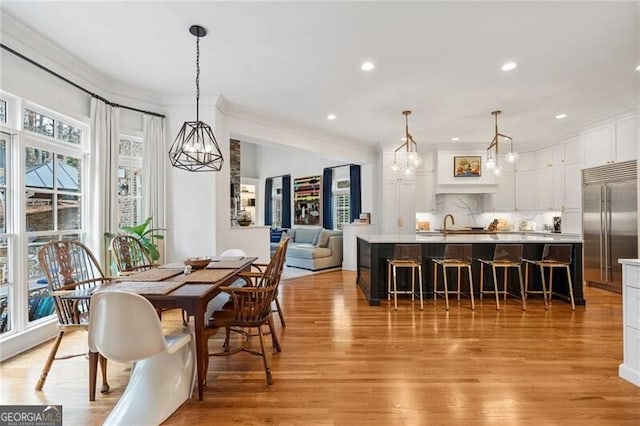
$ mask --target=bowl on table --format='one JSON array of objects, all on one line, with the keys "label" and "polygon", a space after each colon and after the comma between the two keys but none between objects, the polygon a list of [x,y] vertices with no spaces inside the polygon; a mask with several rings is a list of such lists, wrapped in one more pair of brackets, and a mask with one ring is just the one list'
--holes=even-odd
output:
[{"label": "bowl on table", "polygon": [[189,257],[184,260],[184,264],[190,266],[193,270],[197,270],[206,268],[211,261],[212,260],[208,257]]}]

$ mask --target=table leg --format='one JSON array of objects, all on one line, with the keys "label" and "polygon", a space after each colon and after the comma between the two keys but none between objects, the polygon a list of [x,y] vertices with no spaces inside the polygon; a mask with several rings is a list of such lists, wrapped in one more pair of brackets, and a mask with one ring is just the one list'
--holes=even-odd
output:
[{"label": "table leg", "polygon": [[198,384],[198,399],[203,400],[204,385],[206,378],[207,371],[205,371],[205,367],[207,364],[204,357],[208,355],[206,348],[207,340],[205,334],[204,315],[204,311],[200,306],[196,311],[194,317],[195,329],[196,351],[197,380]]}]

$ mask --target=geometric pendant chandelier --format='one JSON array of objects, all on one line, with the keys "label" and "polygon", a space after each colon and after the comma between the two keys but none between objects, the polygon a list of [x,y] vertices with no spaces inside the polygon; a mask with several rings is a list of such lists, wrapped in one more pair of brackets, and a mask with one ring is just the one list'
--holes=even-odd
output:
[{"label": "geometric pendant chandelier", "polygon": [[189,30],[196,38],[196,121],[184,122],[180,130],[169,151],[169,156],[172,166],[192,172],[209,171],[220,171],[224,161],[220,149],[210,126],[199,120],[199,105],[200,89],[199,85],[200,69],[199,61],[200,55],[200,51],[199,46],[200,38],[206,36],[206,29],[198,25],[192,25]]},{"label": "geometric pendant chandelier", "polygon": [[495,124],[495,134],[490,144],[487,148],[486,160],[485,161],[485,166],[497,175],[501,173],[501,168],[499,164],[498,148],[498,144],[500,137],[505,141],[509,140],[510,146],[510,151],[505,154],[505,160],[510,163],[514,163],[519,157],[518,153],[513,150],[513,140],[510,136],[500,133],[498,129],[498,116],[502,112],[498,110],[490,113],[494,116]]}]

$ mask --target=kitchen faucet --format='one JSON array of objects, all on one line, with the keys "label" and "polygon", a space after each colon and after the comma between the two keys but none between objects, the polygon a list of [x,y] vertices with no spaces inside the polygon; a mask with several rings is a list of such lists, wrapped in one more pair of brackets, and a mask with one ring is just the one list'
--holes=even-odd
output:
[{"label": "kitchen faucet", "polygon": [[447,218],[451,218],[451,224],[453,225],[456,223],[452,214],[448,214],[444,217],[443,224],[443,234],[446,235],[447,233]]}]

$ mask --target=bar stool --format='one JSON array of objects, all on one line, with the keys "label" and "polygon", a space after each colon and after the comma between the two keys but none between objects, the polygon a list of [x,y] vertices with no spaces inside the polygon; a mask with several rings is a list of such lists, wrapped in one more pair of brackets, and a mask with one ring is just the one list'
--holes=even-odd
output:
[{"label": "bar stool", "polygon": [[[387,294],[389,302],[392,294],[394,298],[394,307],[397,311],[397,294],[411,294],[413,302],[415,299],[415,282],[416,268],[418,275],[419,289],[420,309],[423,310],[422,272],[422,247],[418,244],[396,244],[394,250],[394,258],[387,260],[387,271],[388,279]],[[411,268],[411,290],[397,290],[397,268]],[[393,291],[391,287],[393,282]]]},{"label": "bar stool", "polygon": [[[575,310],[575,304],[571,274],[569,267],[572,259],[572,246],[568,244],[545,244],[541,260],[532,260],[524,259],[525,263],[525,294],[534,293],[542,293],[545,305],[545,309],[548,309],[548,304],[551,300],[553,295],[553,272],[554,268],[560,268],[566,270],[570,299],[572,310]],[[529,264],[539,266],[542,279],[542,291],[528,290],[528,270]],[[545,272],[545,268],[549,268],[549,285],[547,290]]]},{"label": "bar stool", "polygon": [[[467,268],[469,283],[469,295],[471,302],[471,309],[475,310],[473,283],[471,269],[471,264],[472,244],[445,244],[444,255],[442,259],[435,258],[431,259],[434,263],[434,302],[438,294],[444,293],[446,310],[449,311],[449,294],[447,274],[447,268],[453,268],[457,269],[457,291],[451,292],[457,295],[458,302],[460,301],[461,289],[461,268]],[[442,266],[444,290],[437,290],[438,282],[437,277],[438,271],[438,266]]]},{"label": "bar stool", "polygon": [[[493,292],[484,290],[484,266],[489,264],[492,268],[494,287],[494,291],[496,302],[496,309],[500,311],[499,295],[503,293],[505,301],[508,294],[507,279],[509,268],[516,268],[518,272],[520,289],[522,304],[522,309],[526,311],[526,304],[521,265],[522,261],[523,246],[520,244],[496,244],[492,260],[478,259],[481,267],[480,272],[481,289],[480,290],[480,298],[482,299],[484,294]],[[497,277],[496,268],[503,268],[503,290],[498,290]]]}]

